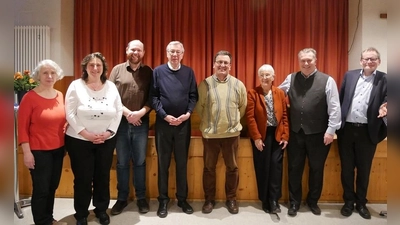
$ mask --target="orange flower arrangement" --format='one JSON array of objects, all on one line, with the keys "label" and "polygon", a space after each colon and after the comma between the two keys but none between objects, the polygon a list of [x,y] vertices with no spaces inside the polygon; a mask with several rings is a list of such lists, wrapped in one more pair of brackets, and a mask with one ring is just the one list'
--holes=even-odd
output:
[{"label": "orange flower arrangement", "polygon": [[14,91],[28,91],[34,88],[39,84],[31,78],[29,70],[24,70],[22,75],[21,72],[16,72],[14,75]]}]

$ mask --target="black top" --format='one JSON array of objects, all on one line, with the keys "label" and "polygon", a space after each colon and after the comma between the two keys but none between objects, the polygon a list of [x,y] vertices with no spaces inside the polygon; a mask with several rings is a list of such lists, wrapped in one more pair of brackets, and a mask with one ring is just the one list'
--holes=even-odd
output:
[{"label": "black top", "polygon": [[329,120],[329,116],[327,112],[326,92],[326,85],[329,77],[330,76],[318,71],[314,74],[306,78],[299,72],[291,75],[291,86],[288,93],[290,104],[289,112],[290,114],[290,129],[295,132],[299,132],[302,128],[305,134],[313,134],[325,132],[328,126]]}]

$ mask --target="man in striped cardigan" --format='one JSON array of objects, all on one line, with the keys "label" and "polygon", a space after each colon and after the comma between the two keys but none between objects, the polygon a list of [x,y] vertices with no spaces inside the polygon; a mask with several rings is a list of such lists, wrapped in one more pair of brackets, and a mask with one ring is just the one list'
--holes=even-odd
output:
[{"label": "man in striped cardigan", "polygon": [[239,178],[237,162],[237,155],[240,132],[243,128],[239,120],[244,116],[247,103],[247,95],[245,86],[241,81],[229,74],[232,57],[230,53],[226,51],[219,51],[214,58],[214,74],[201,82],[198,88],[199,96],[199,100],[196,106],[196,110],[201,119],[200,128],[203,137],[204,155],[203,187],[205,195],[205,202],[202,208],[202,213],[211,213],[215,204],[216,180],[216,167],[219,153],[222,152],[226,168],[226,179],[225,183],[226,201],[226,205],[229,212],[233,214],[238,214],[238,207],[236,201],[236,194]]}]

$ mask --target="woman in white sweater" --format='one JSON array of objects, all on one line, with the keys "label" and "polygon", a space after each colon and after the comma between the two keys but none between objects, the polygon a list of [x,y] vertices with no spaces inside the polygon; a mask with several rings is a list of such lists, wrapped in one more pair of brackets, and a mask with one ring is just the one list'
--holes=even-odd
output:
[{"label": "woman in white sweater", "polygon": [[115,133],[119,125],[122,114],[122,105],[118,91],[114,83],[108,81],[106,76],[107,70],[107,65],[104,57],[99,53],[93,53],[86,56],[82,61],[82,77],[72,82],[69,87],[66,94],[65,101],[66,117],[69,125],[66,131],[66,148],[70,157],[72,170],[74,174],[74,207],[76,212],[74,216],[77,221],[77,225],[87,225],[88,210],[91,199],[93,195],[94,212],[102,225],[110,223],[110,219],[106,212],[108,208],[110,200],[109,182],[110,178],[110,172],[116,140]]}]

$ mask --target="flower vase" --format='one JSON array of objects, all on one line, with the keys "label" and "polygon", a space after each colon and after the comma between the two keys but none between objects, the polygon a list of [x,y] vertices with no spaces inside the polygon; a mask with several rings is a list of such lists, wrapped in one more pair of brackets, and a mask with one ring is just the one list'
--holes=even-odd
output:
[{"label": "flower vase", "polygon": [[17,91],[17,97],[18,103],[17,101],[18,105],[20,105],[20,103],[23,97],[27,92],[28,91],[23,90],[21,91]]}]

